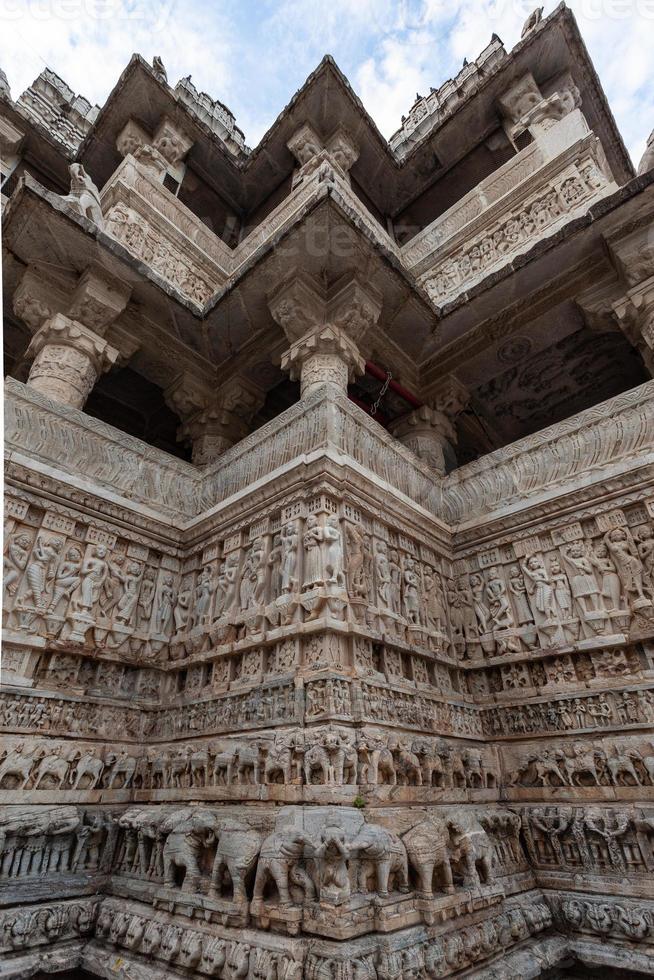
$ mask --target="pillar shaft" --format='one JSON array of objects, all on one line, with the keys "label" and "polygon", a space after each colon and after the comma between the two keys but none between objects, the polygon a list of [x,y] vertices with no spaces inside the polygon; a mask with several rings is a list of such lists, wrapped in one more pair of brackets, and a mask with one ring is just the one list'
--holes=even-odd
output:
[{"label": "pillar shaft", "polygon": [[35,357],[26,383],[53,400],[79,409],[83,407],[99,375],[110,368],[118,358],[118,351],[107,343],[104,339],[75,321],[61,314],[57,314],[45,322],[34,336],[27,353]]}]

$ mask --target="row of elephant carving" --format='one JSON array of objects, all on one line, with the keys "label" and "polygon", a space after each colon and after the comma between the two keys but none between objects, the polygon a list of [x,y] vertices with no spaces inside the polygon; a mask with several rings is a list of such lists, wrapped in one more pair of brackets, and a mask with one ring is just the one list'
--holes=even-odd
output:
[{"label": "row of elephant carving", "polygon": [[310,731],[282,732],[267,740],[234,739],[149,749],[143,754],[132,754],[125,749],[107,752],[92,746],[77,747],[43,742],[17,742],[0,752],[0,787],[25,790],[136,789],[173,789],[257,785],[405,785],[443,789],[479,790],[498,787],[499,772],[493,755],[474,746],[456,747],[439,738],[413,739],[367,731],[356,733],[333,726]]},{"label": "row of elephant carving", "polygon": [[210,808],[190,807],[172,811],[149,807],[127,811],[117,821],[123,832],[114,864],[118,872],[152,881],[180,893],[218,898],[227,894],[234,904],[251,902],[251,914],[258,915],[267,904],[289,906],[315,902],[337,906],[348,901],[354,893],[386,898],[391,892],[432,896],[435,892],[452,893],[458,884],[474,889],[491,881],[495,850],[490,833],[514,839],[518,860],[520,817],[505,811],[478,816],[467,810],[428,816],[400,835],[380,824],[366,822],[358,809],[317,807],[307,812],[298,807],[285,807],[268,835]]}]

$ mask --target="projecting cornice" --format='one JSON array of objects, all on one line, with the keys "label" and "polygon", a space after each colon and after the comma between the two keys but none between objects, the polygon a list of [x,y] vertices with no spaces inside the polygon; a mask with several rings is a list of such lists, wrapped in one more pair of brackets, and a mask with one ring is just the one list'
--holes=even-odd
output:
[{"label": "projecting cornice", "polygon": [[[186,78],[173,89],[140,55],[133,56],[81,144],[77,155],[100,187],[121,162],[115,140],[132,115],[154,130],[165,115],[182,125],[194,143],[189,158],[195,170],[240,211],[251,214],[293,169],[293,158],[286,144],[301,124],[311,124],[326,143],[340,128],[356,141],[358,156],[352,172],[380,212],[396,215],[424,189],[457,164],[498,125],[496,101],[507,81],[532,68],[539,83],[574,67],[583,107],[590,126],[607,148],[609,163],[619,184],[633,176],[633,168],[570,9],[562,4],[515,45],[509,55],[487,64],[471,84],[457,79],[444,83],[454,90],[445,110],[435,113],[427,128],[412,131],[401,157],[391,149],[331,56],[326,55],[253,150],[248,150],[228,108],[196,91]],[[216,126],[213,119],[223,117],[224,125]]]}]

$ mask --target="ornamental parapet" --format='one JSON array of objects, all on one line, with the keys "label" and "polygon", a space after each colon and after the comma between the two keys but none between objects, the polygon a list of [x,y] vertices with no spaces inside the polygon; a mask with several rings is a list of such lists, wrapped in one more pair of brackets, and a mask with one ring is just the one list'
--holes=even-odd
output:
[{"label": "ornamental parapet", "polygon": [[[554,234],[562,225],[585,213],[599,200],[617,189],[606,163],[600,141],[579,121],[580,113],[576,110],[558,122],[548,131],[550,145],[536,140],[484,180],[401,249],[402,259],[437,305],[442,306],[464,290],[469,290],[490,273],[547,236]],[[552,133],[559,133],[558,147]]]},{"label": "ornamental parapet", "polygon": [[231,266],[231,250],[207,226],[160,183],[157,178],[129,153],[102,190],[101,199],[106,231],[120,242],[140,260],[145,262],[198,304],[203,304],[228,278]]},{"label": "ornamental parapet", "polygon": [[464,466],[442,479],[344,396],[321,388],[242,440],[202,471],[89,416],[51,401],[12,379],[6,380],[6,448],[12,455],[29,453],[37,460],[96,483],[147,507],[150,512],[173,516],[180,522],[188,521],[296,462],[304,462],[312,454],[333,451],[335,460],[352,462],[363,472],[369,472],[428,512],[455,526],[511,509],[535,503],[538,493],[553,498],[583,478],[585,484],[600,481],[626,463],[635,469],[654,462],[654,382],[647,383]]},{"label": "ornamental parapet", "polygon": [[640,386],[465,465],[448,475],[443,482],[443,515],[450,524],[474,523],[480,518],[489,518],[509,509],[530,506],[538,500],[561,495],[566,490],[600,480],[609,475],[643,467],[654,462],[654,381]]}]

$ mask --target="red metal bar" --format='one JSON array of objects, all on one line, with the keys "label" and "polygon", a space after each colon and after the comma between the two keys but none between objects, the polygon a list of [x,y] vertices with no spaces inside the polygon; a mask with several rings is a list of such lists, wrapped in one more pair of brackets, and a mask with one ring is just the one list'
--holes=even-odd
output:
[{"label": "red metal bar", "polygon": [[[392,378],[389,383],[389,387],[409,404],[415,408],[421,407],[423,403],[414,395]],[[366,361],[365,367],[366,373],[385,383],[387,374],[381,367],[370,361]]]}]

